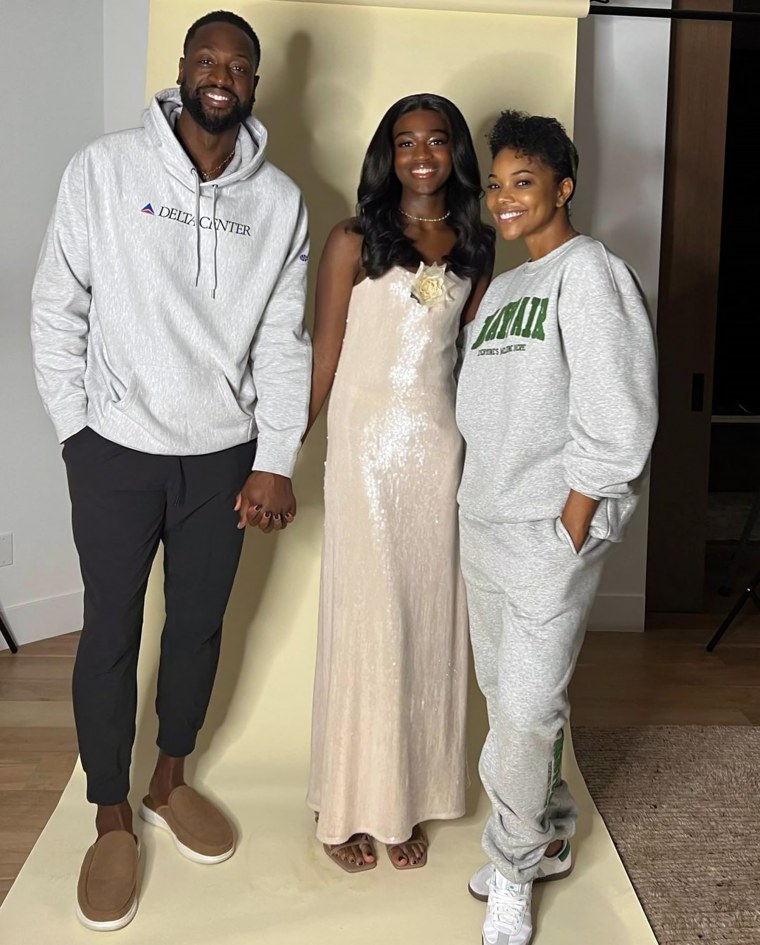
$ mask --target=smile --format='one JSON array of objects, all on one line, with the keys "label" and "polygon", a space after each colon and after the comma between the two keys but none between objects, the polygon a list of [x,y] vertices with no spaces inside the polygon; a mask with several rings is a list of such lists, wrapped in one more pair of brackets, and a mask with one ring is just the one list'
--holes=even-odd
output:
[{"label": "smile", "polygon": [[214,105],[223,106],[231,104],[233,101],[233,96],[228,93],[222,91],[206,89],[203,92],[204,97]]},{"label": "smile", "polygon": [[497,213],[497,217],[500,222],[510,222],[524,215],[528,211],[522,210],[518,211],[505,211]]},{"label": "smile", "polygon": [[421,167],[413,168],[410,173],[416,178],[421,179],[425,179],[436,173],[436,167],[422,166]]}]

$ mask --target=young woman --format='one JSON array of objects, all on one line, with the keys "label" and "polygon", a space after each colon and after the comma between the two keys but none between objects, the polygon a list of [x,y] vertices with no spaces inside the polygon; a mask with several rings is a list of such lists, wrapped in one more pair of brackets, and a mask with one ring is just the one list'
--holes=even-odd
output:
[{"label": "young woman", "polygon": [[375,840],[386,843],[392,864],[400,870],[423,866],[427,858],[423,820],[456,818],[464,814],[467,647],[466,603],[459,569],[456,491],[461,474],[462,442],[454,418],[456,343],[461,326],[473,317],[492,272],[493,232],[481,223],[479,173],[470,135],[461,113],[449,100],[424,93],[402,99],[388,110],[372,139],[362,167],[357,217],[337,224],[326,242],[318,273],[310,426],[331,390],[325,487],[325,527],[313,720],[309,805],[318,813],[317,834],[331,859],[351,873],[376,866]]},{"label": "young woman", "polygon": [[457,419],[466,443],[466,458],[459,496],[463,572],[467,589],[471,636],[479,684],[487,700],[491,727],[482,753],[479,772],[494,808],[483,837],[490,863],[470,880],[470,892],[489,901],[482,939],[488,945],[527,945],[532,936],[531,891],[533,880],[567,873],[576,810],[560,772],[563,728],[569,717],[567,690],[610,544],[621,540],[623,528],[636,503],[637,484],[648,458],[656,426],[656,369],[652,330],[639,287],[628,266],[596,240],[577,234],[567,211],[575,186],[578,153],[557,120],[504,111],[489,136],[493,160],[487,187],[487,203],[502,239],[523,241],[530,260],[494,280],[482,302],[468,342],[458,390]]}]

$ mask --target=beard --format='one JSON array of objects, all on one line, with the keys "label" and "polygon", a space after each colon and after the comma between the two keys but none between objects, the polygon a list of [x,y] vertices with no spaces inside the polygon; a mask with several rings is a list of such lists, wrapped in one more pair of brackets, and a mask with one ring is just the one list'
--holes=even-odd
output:
[{"label": "beard", "polygon": [[201,100],[200,94],[203,88],[198,86],[192,94],[184,81],[179,88],[182,105],[201,128],[211,134],[220,134],[233,128],[244,121],[250,116],[254,101],[253,93],[247,102],[243,103],[236,99],[236,104],[227,112],[217,116],[208,114],[205,109]]}]

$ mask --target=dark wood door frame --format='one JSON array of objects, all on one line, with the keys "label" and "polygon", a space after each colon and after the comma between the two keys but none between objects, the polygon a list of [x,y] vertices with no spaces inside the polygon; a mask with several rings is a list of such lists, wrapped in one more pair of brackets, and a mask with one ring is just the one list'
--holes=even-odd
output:
[{"label": "dark wood door frame", "polygon": [[[652,460],[647,579],[647,606],[650,611],[700,611],[703,605],[713,367],[719,272],[726,128],[732,24],[706,21],[677,21],[672,24],[672,34],[658,330],[661,420]],[[733,0],[675,0],[674,9],[733,10]]]}]

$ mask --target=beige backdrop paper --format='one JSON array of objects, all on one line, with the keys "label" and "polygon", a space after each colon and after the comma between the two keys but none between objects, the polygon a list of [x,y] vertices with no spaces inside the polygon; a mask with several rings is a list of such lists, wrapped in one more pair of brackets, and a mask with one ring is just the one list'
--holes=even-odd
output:
[{"label": "beige backdrop paper", "polygon": [[391,8],[396,8],[405,10],[420,9],[438,12],[456,12],[566,17],[585,17],[588,13],[590,0],[409,0],[405,2],[401,0],[305,0],[305,2],[330,3],[338,5]]},{"label": "beige backdrop paper", "polygon": [[[478,839],[487,810],[474,773],[485,724],[482,701],[473,684],[469,731],[471,786],[467,819],[430,828],[432,844],[428,868],[410,873],[394,872],[383,853],[378,870],[350,877],[329,862],[315,838],[305,799],[321,541],[324,425],[317,425],[301,454],[295,478],[299,509],[296,523],[280,536],[249,532],[228,613],[218,678],[209,715],[189,772],[233,816],[240,835],[239,851],[227,864],[205,868],[182,860],[167,836],[143,829],[143,881],[140,910],[132,926],[116,934],[123,945],[239,943],[329,943],[345,939],[369,945],[395,940],[446,943],[479,942],[483,908],[466,894],[466,878],[483,861]],[[558,117],[572,127],[577,22],[575,18],[400,9],[393,3],[378,6],[264,0],[234,5],[259,33],[264,51],[256,112],[270,130],[270,158],[301,184],[312,219],[312,276],[327,229],[351,213],[362,155],[381,114],[397,97],[417,91],[436,91],[453,99],[468,118],[485,168],[487,163],[484,133],[502,108],[511,106]],[[572,878],[541,890],[537,945],[648,945],[655,941],[570,753],[565,767],[583,809]],[[7,945],[73,945],[93,939],[73,918],[75,879],[84,850],[92,838],[92,811],[84,801],[83,775],[78,766],[59,806],[0,912],[0,940]],[[149,589],[139,676],[139,726],[133,771],[134,801],[144,792],[153,763],[156,727],[153,704],[163,604],[158,561]],[[213,6],[206,0],[152,0],[147,88],[150,92],[174,84],[184,33],[190,23]],[[587,4],[568,0],[515,0],[495,3],[500,10],[585,13]]]}]

